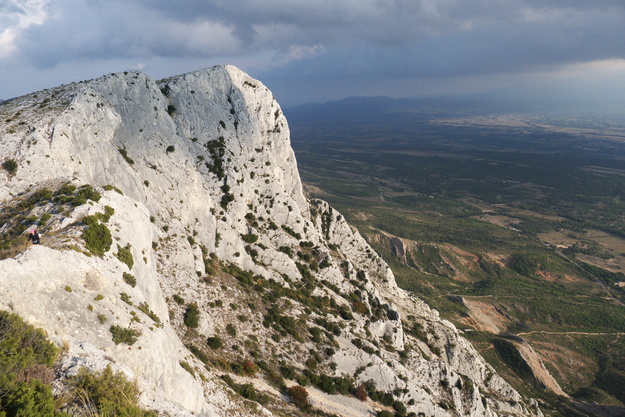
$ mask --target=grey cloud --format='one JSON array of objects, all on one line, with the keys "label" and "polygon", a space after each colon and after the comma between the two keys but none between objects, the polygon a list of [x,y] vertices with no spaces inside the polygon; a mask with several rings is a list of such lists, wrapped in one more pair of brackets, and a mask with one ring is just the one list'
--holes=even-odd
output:
[{"label": "grey cloud", "polygon": [[[155,72],[159,67],[197,69],[191,66],[213,63],[242,63],[245,70],[262,75],[304,80],[357,78],[373,82],[390,77],[434,77],[508,73],[546,70],[571,63],[625,57],[625,3],[619,0],[376,0],[188,0],[177,2],[166,0],[56,0],[48,5],[48,18],[42,25],[31,25],[16,38],[20,61],[41,68],[51,68],[69,62],[103,62],[124,62],[134,65],[138,62],[152,62]],[[9,10],[0,2],[0,15]]]},{"label": "grey cloud", "polygon": [[[604,57],[620,56],[624,51],[617,41],[625,33],[625,6],[616,1],[569,1],[563,6],[561,1],[514,0],[503,2],[496,0],[359,0],[263,1],[191,0],[183,2],[153,0],[80,3],[70,0],[60,0],[55,3],[59,17],[29,30],[19,45],[26,55],[41,56],[39,63],[70,58],[74,56],[99,58],[121,56],[162,56],[181,57],[186,55],[235,56],[260,50],[280,51],[292,45],[312,46],[317,45],[331,46],[364,43],[374,48],[407,45],[417,51],[424,49],[439,56],[460,65],[468,51],[481,55],[494,50],[488,61],[499,67],[510,61],[507,56],[517,54],[518,60],[530,63],[541,57],[552,61],[555,56],[562,60],[596,58],[602,51]],[[447,43],[458,42],[455,51]]]}]

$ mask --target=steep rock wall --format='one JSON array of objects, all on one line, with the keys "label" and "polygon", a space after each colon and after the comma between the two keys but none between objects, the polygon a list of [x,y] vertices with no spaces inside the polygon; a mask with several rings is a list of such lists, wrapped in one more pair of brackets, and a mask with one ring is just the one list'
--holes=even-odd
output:
[{"label": "steep rock wall", "polygon": [[[186,348],[214,336],[232,336],[218,364],[242,354],[240,346],[250,346],[257,361],[311,371],[310,352],[323,351],[319,341],[305,333],[325,334],[326,357],[318,354],[314,365],[335,377],[349,377],[357,384],[372,381],[378,390],[392,392],[414,412],[435,416],[466,415],[542,415],[534,402],[525,400],[497,376],[456,329],[418,299],[397,288],[392,272],[354,229],[324,201],[306,201],[289,140],[288,124],[268,88],[235,68],[226,65],[158,81],[140,72],[108,75],[96,80],[73,84],[15,99],[0,106],[4,121],[0,151],[20,164],[15,176],[6,175],[0,184],[0,201],[6,206],[43,187],[55,188],[67,182],[103,187],[101,201],[61,210],[53,201],[38,203],[28,214],[52,213],[52,220],[44,227],[43,246],[32,247],[12,258],[0,261],[0,287],[6,296],[0,302],[47,331],[55,342],[68,348],[61,363],[68,374],[81,365],[96,369],[111,363],[140,382],[144,405],[175,415],[256,415],[259,411],[235,396],[216,378],[225,370],[207,367]],[[109,222],[114,247],[102,257],[86,256],[82,238],[83,216],[105,211],[107,205],[115,210]],[[142,333],[134,345],[114,344],[109,329],[113,324]],[[199,306],[201,314],[197,328],[186,328],[182,318],[191,304]],[[115,257],[115,246],[129,247],[135,264],[130,268]],[[264,413],[288,407],[277,400],[260,408]],[[406,334],[404,325],[420,326],[422,337]],[[124,272],[133,274],[138,284],[132,288],[124,279]],[[259,376],[248,375],[241,379],[263,387]],[[158,322],[137,307],[143,303],[159,318]],[[372,402],[364,404],[365,414],[381,407]],[[271,314],[277,314],[283,327],[270,323]],[[196,370],[193,376],[180,365],[184,362]],[[322,409],[328,404],[321,400],[314,405]],[[297,329],[289,334],[286,324]]]}]

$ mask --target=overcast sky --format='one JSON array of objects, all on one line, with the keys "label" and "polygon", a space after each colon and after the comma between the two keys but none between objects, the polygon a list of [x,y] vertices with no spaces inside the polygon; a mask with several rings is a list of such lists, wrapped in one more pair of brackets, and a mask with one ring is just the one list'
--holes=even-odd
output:
[{"label": "overcast sky", "polygon": [[625,98],[625,0],[169,0],[0,0],[0,98],[8,98],[65,83],[93,78],[112,72],[140,69],[159,79],[219,64],[234,64],[265,83],[284,106],[310,102],[321,102],[353,95],[384,95],[402,97],[500,90],[613,100]]}]

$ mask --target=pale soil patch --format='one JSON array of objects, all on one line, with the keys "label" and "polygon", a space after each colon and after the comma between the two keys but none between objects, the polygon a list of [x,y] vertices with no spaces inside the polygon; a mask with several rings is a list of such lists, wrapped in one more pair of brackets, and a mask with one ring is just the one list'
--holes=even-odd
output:
[{"label": "pale soil patch", "polygon": [[446,248],[462,257],[471,258],[475,263],[479,262],[477,255],[452,245],[445,245]]},{"label": "pale soil patch", "polygon": [[522,220],[502,215],[495,215],[485,214],[478,216],[472,216],[472,218],[483,221],[505,228],[517,231],[519,230],[513,226],[520,224]]},{"label": "pale soil patch", "polygon": [[367,221],[373,218],[373,216],[367,213],[361,212],[356,212],[352,214],[354,215],[354,217],[360,221]]},{"label": "pale soil patch", "polygon": [[598,367],[596,363],[587,357],[565,347],[560,344],[543,341],[536,341],[533,340],[530,342],[545,364],[548,364],[554,371],[554,376],[562,386],[574,388],[582,386],[587,386],[591,384]]},{"label": "pale soil patch", "polygon": [[569,283],[576,282],[580,282],[581,280],[571,275],[565,274],[555,274],[548,271],[543,270],[539,270],[535,273],[543,279],[549,282],[561,282],[559,283],[565,282]]},{"label": "pale soil patch", "polygon": [[480,210],[484,213],[491,213],[495,211],[494,207],[490,204],[486,202],[479,200],[471,198],[466,198],[461,201],[471,206]]},{"label": "pale soil patch", "polygon": [[506,268],[508,263],[508,257],[498,254],[488,252],[483,254],[483,257],[487,259],[488,261],[496,264],[501,267]]},{"label": "pale soil patch", "polygon": [[625,259],[621,258],[602,259],[602,258],[592,256],[583,254],[576,254],[577,259],[581,260],[592,265],[602,268],[614,273],[619,272],[625,271]]},{"label": "pale soil patch", "polygon": [[584,169],[593,172],[604,174],[614,175],[625,176],[625,170],[619,169],[610,168],[594,166],[587,166],[582,169]]},{"label": "pale soil patch", "polygon": [[548,271],[543,270],[539,270],[535,273],[543,279],[549,282],[555,282],[558,280],[559,276]]},{"label": "pale soil patch", "polygon": [[327,195],[327,193],[318,187],[317,187],[313,185],[303,183],[303,188],[306,195],[310,197],[311,196],[317,197]]},{"label": "pale soil patch", "polygon": [[521,118],[515,115],[503,115],[501,116],[485,116],[450,118],[444,118],[432,120],[431,124],[436,124],[456,126],[475,126],[506,127],[529,128],[532,126]]},{"label": "pale soil patch", "polygon": [[563,217],[558,216],[554,215],[549,215],[529,210],[523,210],[515,209],[516,213],[518,213],[524,215],[535,217],[552,221],[564,221],[568,220]]},{"label": "pale soil patch", "polygon": [[520,353],[532,370],[533,373],[537,380],[541,383],[548,389],[558,395],[569,397],[562,389],[558,383],[546,368],[540,357],[529,344],[525,343],[519,344],[515,343]]},{"label": "pale soil patch", "polygon": [[587,234],[588,238],[596,241],[603,246],[610,248],[619,253],[625,252],[625,239],[619,237],[608,233],[603,231],[595,230],[589,230]]},{"label": "pale soil patch", "polygon": [[482,331],[487,331],[497,335],[505,329],[507,323],[510,323],[510,320],[500,313],[492,304],[464,298],[464,304],[469,310],[470,317],[474,320],[476,329]]},{"label": "pale soil patch", "polygon": [[[440,255],[442,260],[453,270],[455,274],[452,278],[456,281],[469,283],[472,282],[471,278],[467,276],[457,269],[454,262],[451,261],[448,257],[441,253]],[[454,256],[456,262],[466,263],[466,260],[462,258],[458,261]]]},{"label": "pale soil patch", "polygon": [[574,244],[580,242],[580,238],[576,237],[577,236],[573,231],[562,229],[564,230],[545,233],[541,233],[536,236],[544,243],[548,245],[552,245],[562,249],[570,247]]},{"label": "pale soil patch", "polygon": [[[308,401],[313,407],[329,413],[344,417],[363,417],[375,415],[376,411],[370,404],[370,400],[363,402],[355,398],[338,395],[330,395],[310,386],[304,387],[308,393]],[[288,387],[298,385],[291,381],[286,381]]]},{"label": "pale soil patch", "polygon": [[592,240],[607,250],[611,252],[613,258],[607,259],[581,254],[576,254],[577,258],[583,261],[608,270],[612,272],[621,272],[625,271],[625,245],[625,239],[610,234],[602,231],[594,230],[590,230],[586,233],[582,234],[576,233],[569,230],[562,230],[557,232],[543,233],[538,235],[539,239],[546,244],[555,246],[562,249],[570,247],[576,243],[581,244],[585,241]]},{"label": "pale soil patch", "polygon": [[389,191],[385,191],[384,193],[384,197],[392,198],[396,197],[409,196],[421,196],[423,195],[415,192],[405,192]]},{"label": "pale soil patch", "polygon": [[430,123],[435,124],[458,126],[473,126],[503,128],[515,128],[519,131],[525,133],[530,133],[534,131],[538,128],[552,132],[565,133],[585,138],[591,138],[595,139],[600,136],[603,139],[621,142],[625,141],[625,134],[621,129],[612,127],[608,128],[588,128],[552,125],[536,120],[532,116],[513,114],[507,115],[498,115],[451,118],[443,118],[434,120]]}]

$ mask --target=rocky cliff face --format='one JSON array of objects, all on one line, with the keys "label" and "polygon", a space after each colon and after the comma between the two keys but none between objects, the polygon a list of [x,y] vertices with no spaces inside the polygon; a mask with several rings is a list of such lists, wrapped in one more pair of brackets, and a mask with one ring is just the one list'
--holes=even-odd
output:
[{"label": "rocky cliff face", "polygon": [[[402,415],[449,416],[542,415],[533,401],[522,398],[491,369],[457,330],[421,301],[397,288],[391,270],[345,220],[325,202],[304,197],[284,115],[268,89],[236,68],[223,66],[157,81],[140,72],[114,74],[21,97],[1,104],[0,155],[18,168],[3,170],[0,186],[2,257],[0,264],[0,305],[44,329],[55,343],[64,347],[56,389],[63,390],[63,378],[84,366],[95,370],[111,365],[139,383],[143,405],[164,415],[187,416],[306,414],[289,403],[284,387],[305,384],[312,407],[337,415],[364,416],[386,408]],[[25,233],[36,225],[42,233],[42,246],[26,246]]]}]

